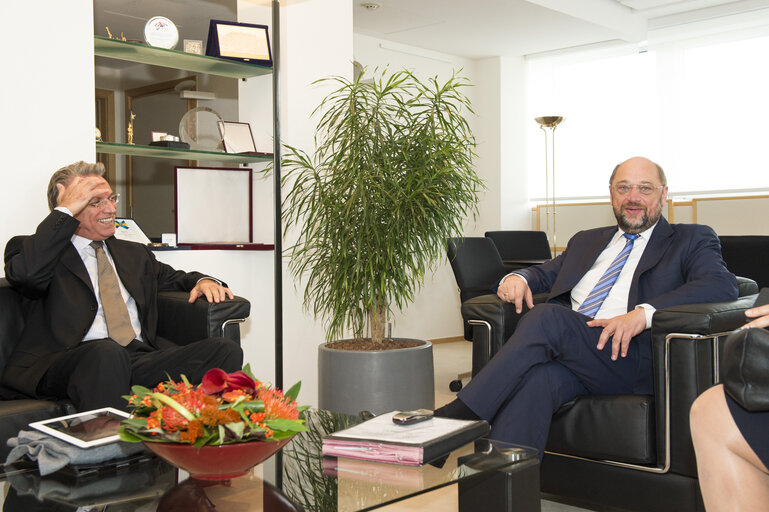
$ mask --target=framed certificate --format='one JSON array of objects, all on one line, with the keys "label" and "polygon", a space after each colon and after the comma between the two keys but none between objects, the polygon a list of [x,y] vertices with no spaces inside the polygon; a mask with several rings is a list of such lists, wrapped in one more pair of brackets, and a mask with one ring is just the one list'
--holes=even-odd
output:
[{"label": "framed certificate", "polygon": [[210,20],[209,32],[207,42],[206,55],[256,64],[266,66],[272,66],[271,52],[268,34],[268,27],[264,25],[251,24],[217,20]]},{"label": "framed certificate", "polygon": [[248,168],[188,167],[175,167],[175,202],[177,245],[215,244],[244,244],[252,242],[252,217],[253,205],[252,170]]},{"label": "framed certificate", "polygon": [[224,148],[226,153],[256,153],[255,145],[252,132],[249,123],[234,122],[226,121],[219,121],[218,126],[222,139]]}]

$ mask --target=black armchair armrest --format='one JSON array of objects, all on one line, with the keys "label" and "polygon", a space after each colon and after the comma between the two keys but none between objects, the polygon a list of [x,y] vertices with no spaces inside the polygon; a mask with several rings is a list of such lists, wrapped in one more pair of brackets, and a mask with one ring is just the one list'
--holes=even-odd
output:
[{"label": "black armchair armrest", "polygon": [[[472,328],[472,335],[468,338],[473,340],[473,357],[472,374],[475,375],[503,345],[513,333],[521,316],[529,310],[525,305],[521,314],[515,312],[513,304],[502,301],[494,294],[490,294],[471,298],[462,303],[461,312],[464,322]],[[757,293],[758,288],[754,280],[737,276],[737,281],[740,297]],[[534,304],[545,302],[548,293],[534,295]],[[676,312],[693,307],[695,312],[701,312],[694,306],[680,306],[684,309],[674,308]],[[714,317],[708,317],[707,321],[716,321]],[[685,330],[679,332],[698,332]],[[719,319],[724,317],[720,314]]]},{"label": "black armchair armrest", "polygon": [[209,303],[204,298],[200,298],[191,304],[188,302],[189,294],[185,292],[160,292],[158,296],[158,335],[180,345],[207,338],[218,337],[226,337],[239,343],[240,339],[239,323],[245,320],[250,315],[250,301],[237,296],[233,299],[218,303]]},{"label": "black armchair armrest", "polygon": [[[472,373],[474,377],[480,370],[511,336],[515,329],[519,320],[528,310],[525,303],[521,314],[516,314],[514,304],[502,301],[496,295],[490,294],[472,298],[462,303],[461,312],[463,320],[472,327],[473,354]],[[539,294],[534,296],[534,304],[546,301],[547,294]]]},{"label": "black armchair armrest", "polygon": [[672,461],[670,471],[696,477],[696,465],[689,428],[689,410],[694,399],[702,392],[718,382],[719,355],[723,348],[723,342],[728,334],[746,322],[744,311],[753,305],[756,295],[740,297],[736,301],[678,306],[655,311],[651,327],[656,405],[656,418],[658,461]]}]

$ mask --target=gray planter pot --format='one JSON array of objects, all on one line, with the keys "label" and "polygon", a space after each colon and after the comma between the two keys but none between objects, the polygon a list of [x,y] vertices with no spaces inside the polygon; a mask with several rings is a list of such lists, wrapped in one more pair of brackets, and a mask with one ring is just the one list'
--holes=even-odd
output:
[{"label": "gray planter pot", "polygon": [[378,414],[396,410],[411,410],[419,408],[434,409],[434,372],[432,343],[421,340],[414,340],[423,344],[419,346],[401,349],[377,351],[352,351],[331,349],[325,344],[319,345],[318,372],[319,408],[353,415],[365,410]]}]

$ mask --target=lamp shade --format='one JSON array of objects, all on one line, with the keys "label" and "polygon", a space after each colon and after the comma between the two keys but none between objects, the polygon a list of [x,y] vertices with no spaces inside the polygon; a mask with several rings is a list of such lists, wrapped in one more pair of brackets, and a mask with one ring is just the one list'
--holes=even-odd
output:
[{"label": "lamp shade", "polygon": [[540,117],[536,117],[535,120],[538,123],[543,127],[547,127],[554,128],[562,122],[564,118],[561,116],[544,116]]}]

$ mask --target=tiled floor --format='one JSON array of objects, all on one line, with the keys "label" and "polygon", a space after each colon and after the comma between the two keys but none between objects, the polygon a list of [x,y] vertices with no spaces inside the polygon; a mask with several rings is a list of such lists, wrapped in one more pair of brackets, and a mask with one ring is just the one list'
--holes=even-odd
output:
[{"label": "tiled floor", "polygon": [[[456,378],[459,373],[471,370],[471,360],[472,344],[465,341],[433,344],[435,372],[435,391],[436,395],[435,402],[436,408],[454,399],[456,394],[450,391],[448,387],[449,383]],[[542,500],[542,512],[577,512],[589,510],[546,500]],[[430,510],[427,508],[415,508],[414,510]],[[409,508],[403,508],[404,512],[413,510]]]}]

